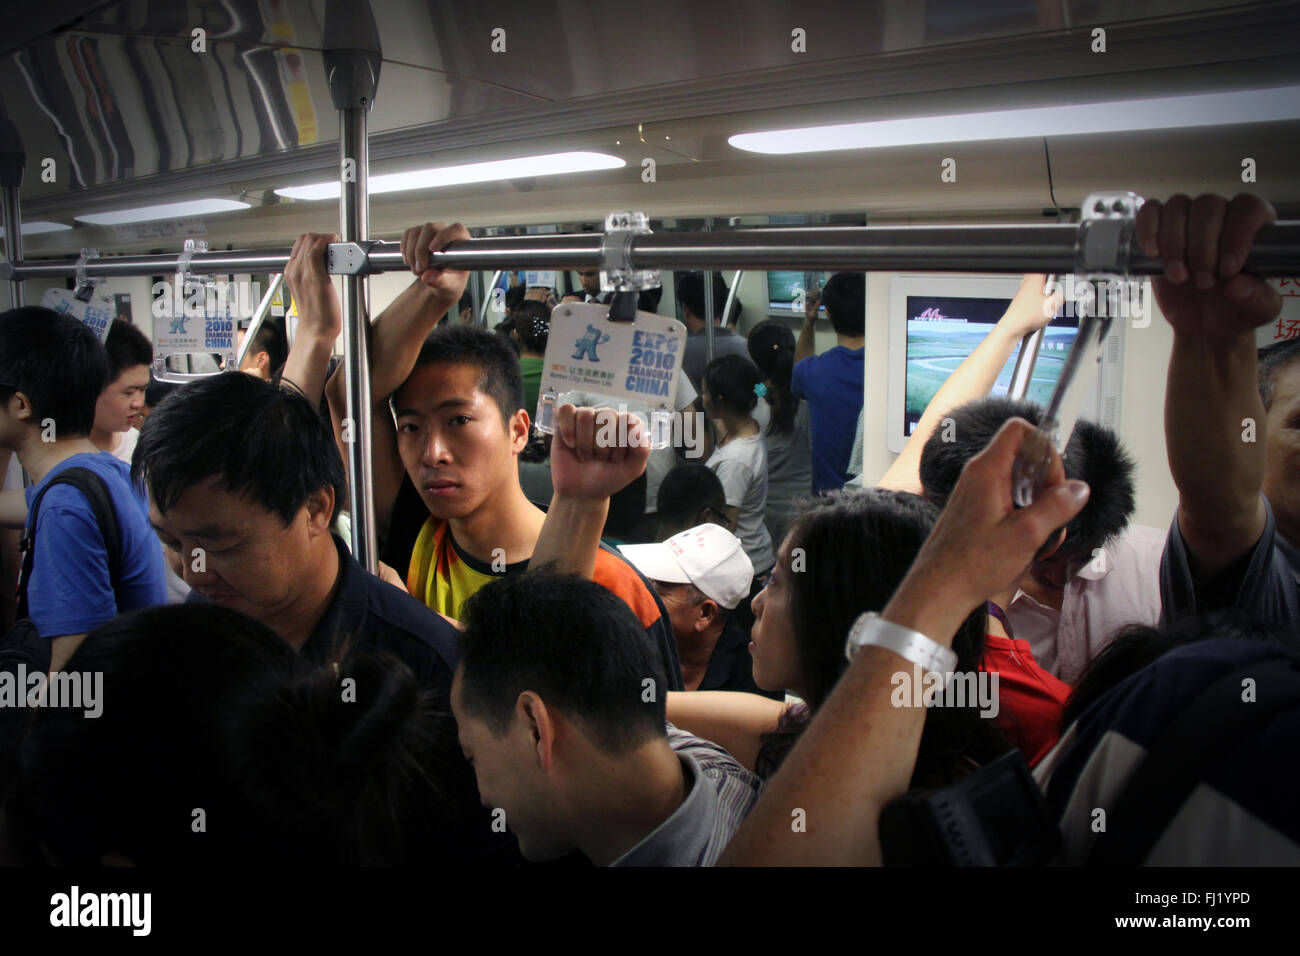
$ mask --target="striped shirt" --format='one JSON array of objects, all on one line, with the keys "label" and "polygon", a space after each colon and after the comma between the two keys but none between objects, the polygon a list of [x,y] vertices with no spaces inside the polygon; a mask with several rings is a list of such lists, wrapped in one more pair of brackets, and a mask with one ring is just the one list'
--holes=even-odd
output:
[{"label": "striped shirt", "polygon": [[689,790],[685,800],[672,815],[640,842],[610,865],[621,867],[700,867],[713,865],[756,802],[763,788],[763,781],[740,764],[725,750],[712,742],[697,737],[668,724],[668,739],[689,778]]},{"label": "striped shirt", "polygon": [[[1077,866],[1088,861],[1105,815],[1112,814],[1123,791],[1163,731],[1204,688],[1241,667],[1280,658],[1300,666],[1300,652],[1262,641],[1211,639],[1176,648],[1115,687],[1087,709],[1033,774],[1046,792],[1048,806],[1060,821],[1063,843],[1058,862]],[[1200,781],[1168,820],[1142,863],[1148,866],[1300,865],[1300,824],[1294,809],[1300,800],[1300,771],[1294,758],[1300,741],[1300,705],[1278,713],[1251,730],[1234,748],[1198,771]],[[1258,684],[1258,700],[1265,701],[1272,688],[1263,676]],[[1253,706],[1243,695],[1241,706]]]}]

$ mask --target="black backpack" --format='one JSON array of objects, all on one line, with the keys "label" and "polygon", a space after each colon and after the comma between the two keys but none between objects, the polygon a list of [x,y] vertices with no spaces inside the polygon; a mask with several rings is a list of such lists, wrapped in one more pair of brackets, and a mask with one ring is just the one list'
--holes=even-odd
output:
[{"label": "black backpack", "polygon": [[17,622],[0,643],[0,672],[17,672],[19,664],[26,664],[27,673],[49,672],[51,660],[50,640],[41,637],[29,614],[27,590],[34,563],[35,533],[40,505],[45,494],[57,484],[69,484],[81,491],[92,507],[106,547],[111,584],[115,592],[119,589],[121,566],[121,531],[118,516],[108,488],[100,476],[85,467],[73,467],[60,472],[37,494],[29,509],[28,519],[22,540],[23,557],[18,586]]}]

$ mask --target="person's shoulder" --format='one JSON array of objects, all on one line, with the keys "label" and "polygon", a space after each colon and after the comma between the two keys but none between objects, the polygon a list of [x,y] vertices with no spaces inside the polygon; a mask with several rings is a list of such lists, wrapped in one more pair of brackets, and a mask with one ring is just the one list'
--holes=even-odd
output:
[{"label": "person's shoulder", "polygon": [[[1048,802],[1062,820],[1081,806],[1092,807],[1124,788],[1133,770],[1152,748],[1165,747],[1165,733],[1209,687],[1237,673],[1254,672],[1263,680],[1269,679],[1262,668],[1275,659],[1292,668],[1300,667],[1300,651],[1274,643],[1223,638],[1201,641],[1173,649],[1096,699],[1080,716],[1065,738],[1045,786]],[[1263,722],[1227,750],[1197,769],[1197,777],[1206,787],[1196,801],[1185,801],[1175,820],[1193,811],[1199,828],[1206,832],[1223,830],[1206,818],[1232,819],[1244,839],[1259,821],[1300,841],[1293,808],[1295,786],[1276,776],[1279,755],[1293,752],[1300,729],[1300,704],[1270,715],[1262,710]],[[1184,861],[1207,863],[1229,859],[1206,843],[1199,849],[1190,845],[1179,851],[1202,856]],[[1092,840],[1079,838],[1072,856],[1082,861]],[[1225,699],[1234,701],[1238,692],[1234,678]],[[1078,832],[1088,834],[1088,826],[1081,824]]]},{"label": "person's shoulder", "polygon": [[1174,619],[1189,613],[1210,611],[1229,607],[1265,620],[1300,620],[1300,586],[1286,556],[1277,546],[1278,536],[1273,512],[1267,497],[1261,494],[1265,507],[1265,525],[1258,539],[1227,568],[1208,580],[1201,580],[1193,570],[1193,555],[1182,534],[1177,515],[1173,518],[1161,558],[1160,595],[1165,619]]},{"label": "person's shoulder", "polygon": [[366,594],[368,612],[393,631],[406,633],[434,646],[440,653],[446,650],[451,657],[458,657],[459,631],[442,616],[408,593],[360,568]]},{"label": "person's shoulder", "polygon": [[802,374],[807,374],[822,365],[827,361],[828,352],[811,354],[794,364],[794,372],[802,370]]},{"label": "person's shoulder", "polygon": [[121,482],[129,486],[130,480],[130,465],[108,452],[101,451],[92,453],[79,453],[66,459],[62,467],[48,476],[48,481],[75,469],[81,469],[89,471],[109,482]]},{"label": "person's shoulder", "polygon": [[755,480],[759,474],[766,474],[767,448],[764,436],[761,432],[755,436],[747,436],[733,440],[722,451],[730,451],[720,460],[728,462],[749,480]]},{"label": "person's shoulder", "polygon": [[[843,375],[857,376],[862,374],[861,370],[865,363],[865,348],[853,350],[841,345],[837,345],[823,354],[824,364],[823,371]],[[860,382],[856,386],[861,389]]]},{"label": "person's shoulder", "polygon": [[1130,524],[1106,548],[1118,556],[1127,555],[1144,562],[1154,556],[1157,563],[1169,536],[1167,530],[1142,525]]},{"label": "person's shoulder", "polygon": [[1175,648],[1113,687],[1090,705],[1078,718],[1076,748],[1088,749],[1108,733],[1114,732],[1139,745],[1148,746],[1160,735],[1171,719],[1201,691],[1213,682],[1239,668],[1274,658],[1281,658],[1300,663],[1300,652],[1277,644],[1224,638],[1205,640]]},{"label": "person's shoulder", "polygon": [[91,504],[83,492],[68,481],[58,479],[72,477],[69,473],[78,469],[89,472],[102,481],[110,495],[127,495],[131,494],[130,467],[106,451],[92,454],[79,454],[67,459],[63,466],[45,478],[36,488],[37,495],[44,489],[41,501],[41,512],[51,509],[68,509],[80,511],[91,511]]},{"label": "person's shoulder", "polygon": [[[1104,546],[1104,559],[1109,566],[1097,567],[1098,561],[1089,562],[1078,573],[1082,586],[1107,595],[1122,593],[1141,595],[1146,613],[1139,618],[1153,623],[1158,619],[1160,611],[1160,568],[1168,537],[1167,531],[1145,526],[1131,525]],[[1117,606],[1115,610],[1128,615],[1134,608]],[[1127,603],[1122,599],[1117,599],[1119,605]]]},{"label": "person's shoulder", "polygon": [[738,439],[737,443],[743,443],[741,447],[744,452],[747,459],[758,460],[766,458],[766,447],[765,436],[761,430],[758,434]]},{"label": "person's shoulder", "polygon": [[345,545],[336,538],[335,542],[343,562],[345,579],[336,602],[344,627],[366,636],[366,642],[403,658],[413,669],[422,670],[437,657],[436,670],[448,674],[454,670],[459,660],[460,636],[457,628],[413,596],[368,572],[348,553]]},{"label": "person's shoulder", "polygon": [[727,445],[715,450],[706,463],[706,466],[713,470],[725,487],[728,481],[748,481],[752,479],[754,470],[751,455],[734,440]]},{"label": "person's shoulder", "polygon": [[676,753],[688,755],[696,761],[706,774],[713,776],[722,775],[738,777],[752,784],[757,788],[761,786],[761,779],[747,769],[728,751],[716,743],[692,734],[669,723],[666,727],[669,744]]},{"label": "person's shoulder", "polygon": [[644,627],[649,628],[661,620],[662,614],[649,585],[633,565],[617,551],[602,543],[597,553],[593,580],[621,598],[631,609]]}]

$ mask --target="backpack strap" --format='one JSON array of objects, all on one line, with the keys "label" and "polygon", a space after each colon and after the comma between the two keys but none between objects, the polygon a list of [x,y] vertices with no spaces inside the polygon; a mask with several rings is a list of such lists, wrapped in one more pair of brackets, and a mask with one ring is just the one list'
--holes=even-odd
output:
[{"label": "backpack strap", "polygon": [[22,540],[23,559],[17,591],[18,601],[17,617],[21,619],[28,616],[27,590],[34,563],[34,551],[38,512],[45,494],[55,485],[68,484],[78,489],[88,501],[94,513],[105,544],[111,586],[116,593],[119,589],[121,570],[121,529],[119,519],[108,488],[102,478],[92,470],[82,467],[72,467],[64,470],[49,481],[35,497],[29,509],[28,522]]},{"label": "backpack strap", "polygon": [[[1207,778],[1208,772],[1254,731],[1264,726],[1276,715],[1300,704],[1300,671],[1291,659],[1263,659],[1216,679],[1189,702],[1157,736],[1107,814],[1107,829],[1098,835],[1085,864],[1091,866],[1141,867],[1194,789]],[[1258,698],[1248,704],[1241,699],[1243,679],[1255,679]]]}]

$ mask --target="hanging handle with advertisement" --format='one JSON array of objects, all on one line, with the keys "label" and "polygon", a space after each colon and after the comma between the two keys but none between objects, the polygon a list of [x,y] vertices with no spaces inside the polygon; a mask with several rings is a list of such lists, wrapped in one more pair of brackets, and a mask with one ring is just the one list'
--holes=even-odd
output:
[{"label": "hanging handle with advertisement", "polygon": [[217,286],[211,277],[194,275],[188,267],[194,253],[207,251],[206,241],[186,240],[172,287],[168,290],[164,282],[161,295],[156,288],[153,304],[154,352],[153,376],[160,381],[184,383],[208,377],[211,373],[181,372],[168,368],[168,358],[174,356],[219,356],[226,368],[234,368],[236,359],[235,322],[227,295],[216,295]]},{"label": "hanging handle with advertisement", "polygon": [[652,449],[668,447],[672,442],[675,401],[687,329],[674,319],[639,311],[631,322],[611,321],[608,306],[592,303],[566,303],[553,310],[535,419],[538,430],[548,434],[554,433],[555,410],[563,404],[612,408],[632,413],[642,420]]},{"label": "hanging handle with advertisement", "polygon": [[76,291],[64,289],[49,289],[42,296],[41,305],[56,312],[68,314],[84,323],[93,330],[101,342],[105,342],[116,311],[115,305],[111,299],[87,286],[92,291],[86,298],[82,298]]}]

